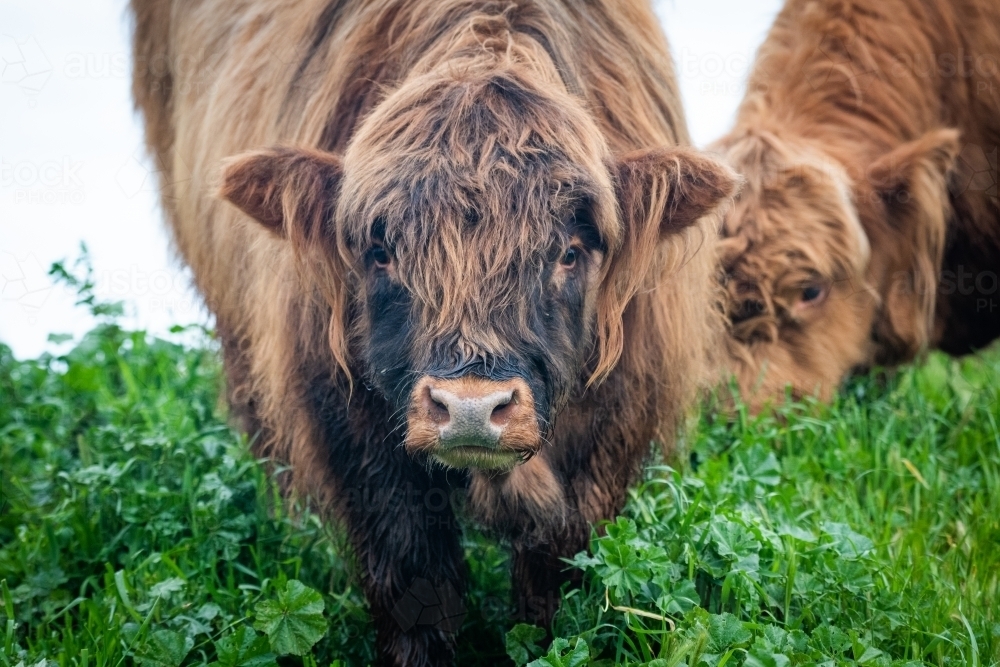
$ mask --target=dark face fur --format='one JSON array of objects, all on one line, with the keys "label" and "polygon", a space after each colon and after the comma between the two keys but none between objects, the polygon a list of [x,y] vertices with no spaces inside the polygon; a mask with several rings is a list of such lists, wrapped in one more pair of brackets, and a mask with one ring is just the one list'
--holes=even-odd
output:
[{"label": "dark face fur", "polygon": [[[603,256],[603,243],[592,224],[588,204],[539,223],[538,227],[551,228],[549,245],[502,269],[496,280],[507,288],[497,295],[484,286],[472,284],[464,288],[466,318],[458,330],[430,332],[421,323],[438,314],[435,303],[424,303],[408,287],[420,273],[434,273],[433,268],[424,266],[420,254],[403,255],[383,234],[378,234],[358,261],[362,300],[357,339],[366,381],[389,399],[394,408],[404,414],[415,384],[421,377],[456,378],[471,375],[499,383],[519,378],[529,385],[541,434],[581,380],[586,380],[584,365],[593,350],[592,327],[594,294]],[[468,237],[462,251],[469,255],[491,256],[488,238],[477,238],[476,227],[490,224],[472,215],[460,223]],[[455,287],[442,283],[434,290],[441,294]]]}]

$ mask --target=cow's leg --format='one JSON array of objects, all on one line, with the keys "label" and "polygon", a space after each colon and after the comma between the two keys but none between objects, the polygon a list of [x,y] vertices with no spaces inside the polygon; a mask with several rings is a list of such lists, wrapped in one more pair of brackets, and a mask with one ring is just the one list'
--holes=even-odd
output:
[{"label": "cow's leg", "polygon": [[565,536],[538,546],[514,546],[512,557],[512,574],[515,611],[518,620],[548,628],[560,604],[560,589],[567,582],[578,584],[582,578],[580,572],[567,565],[562,559],[571,557],[586,548],[586,539],[569,539]]},{"label": "cow's leg", "polygon": [[454,657],[455,637],[465,616],[465,566],[459,544],[459,530],[451,505],[444,473],[429,473],[425,467],[412,461],[401,448],[381,440],[373,448],[347,466],[344,477],[345,515],[377,634],[381,664],[414,667],[451,665]]}]

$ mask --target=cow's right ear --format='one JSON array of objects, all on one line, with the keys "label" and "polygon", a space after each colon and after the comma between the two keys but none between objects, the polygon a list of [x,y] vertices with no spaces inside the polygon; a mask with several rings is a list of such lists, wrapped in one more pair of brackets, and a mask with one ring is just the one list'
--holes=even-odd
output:
[{"label": "cow's right ear", "polygon": [[339,195],[343,171],[339,157],[315,150],[280,147],[246,153],[230,158],[224,166],[219,194],[277,236],[290,240],[296,252],[311,260],[304,262],[331,308],[328,335],[330,348],[336,361],[347,377],[351,377],[347,339],[348,321],[348,292],[344,279],[343,267],[333,249],[334,230],[331,224]]},{"label": "cow's right ear", "polygon": [[951,208],[948,182],[960,150],[959,132],[955,129],[936,129],[896,148],[873,163],[868,170],[869,182],[882,203],[886,222],[885,228],[892,238],[892,249],[899,262],[890,284],[884,287],[880,337],[895,349],[894,354],[902,359],[912,358],[929,344],[933,333],[938,277],[945,247]]},{"label": "cow's right ear", "polygon": [[332,217],[340,187],[342,168],[339,158],[332,154],[313,150],[280,147],[242,154],[229,159],[224,165],[220,195],[275,234],[296,241],[305,241],[315,238]]}]

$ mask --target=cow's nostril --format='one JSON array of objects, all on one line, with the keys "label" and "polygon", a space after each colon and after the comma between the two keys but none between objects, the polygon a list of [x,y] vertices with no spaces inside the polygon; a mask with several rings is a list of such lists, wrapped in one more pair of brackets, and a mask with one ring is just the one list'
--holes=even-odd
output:
[{"label": "cow's nostril", "polygon": [[432,419],[436,424],[441,425],[445,424],[451,419],[446,397],[439,392],[436,396],[434,390],[428,389],[427,396],[428,411]]},{"label": "cow's nostril", "polygon": [[502,427],[508,424],[516,410],[517,402],[516,397],[512,396],[507,398],[493,408],[490,418],[491,422],[496,425]]}]

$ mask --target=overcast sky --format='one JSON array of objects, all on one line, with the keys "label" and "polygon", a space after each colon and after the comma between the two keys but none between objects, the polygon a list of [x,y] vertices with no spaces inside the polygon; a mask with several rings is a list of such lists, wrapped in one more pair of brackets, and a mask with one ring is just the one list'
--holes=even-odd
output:
[{"label": "overcast sky", "polygon": [[[209,322],[180,265],[171,255],[141,139],[141,129],[129,96],[128,32],[124,0],[3,0],[0,4],[0,332],[0,340],[11,346],[18,357],[35,356],[46,348],[49,333],[82,334],[94,324],[63,287],[54,287],[45,273],[54,260],[76,257],[81,241],[89,247],[101,296],[126,302],[131,324],[161,335],[174,323]],[[701,147],[725,132],[739,101],[750,62],[780,5],[778,0],[656,0],[656,8],[671,41],[692,137]]]}]

